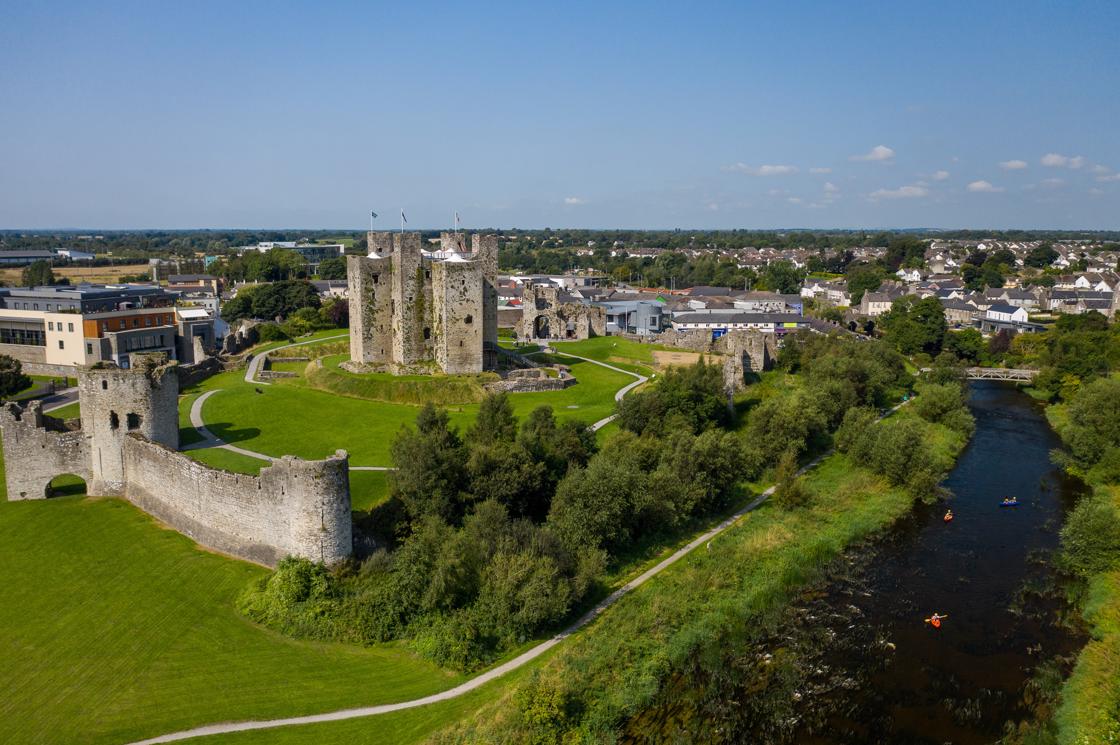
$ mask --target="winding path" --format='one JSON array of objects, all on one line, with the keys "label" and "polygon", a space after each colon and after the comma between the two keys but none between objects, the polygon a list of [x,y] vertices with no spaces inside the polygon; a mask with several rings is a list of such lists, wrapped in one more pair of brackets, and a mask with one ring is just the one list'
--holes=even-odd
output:
[{"label": "winding path", "polygon": [[264,351],[252,357],[249,361],[244,378],[245,382],[260,385],[270,385],[270,383],[256,379],[257,374],[265,359],[272,353],[282,350],[300,346],[325,342],[348,337],[350,332],[347,333],[326,337],[288,344]]},{"label": "winding path", "polygon": [[[285,718],[212,724],[142,740],[130,745],[146,745],[180,741],[198,737],[291,726],[330,722],[386,714],[449,700],[461,696],[529,663],[539,657],[588,624],[625,596],[686,556],[699,546],[706,544],[727,530],[747,514],[756,509],[774,493],[776,486],[771,486],[745,506],[649,569],[617,589],[567,628],[516,657],[453,688],[421,698],[394,703],[346,709],[323,713]],[[640,378],[615,394],[618,401],[628,391],[646,381],[645,377],[595,360],[579,357],[577,358]],[[814,468],[832,453],[831,449],[798,470],[801,475]],[[880,419],[888,417],[909,402],[905,401],[884,412]],[[598,428],[611,421],[614,417],[608,417],[593,425]]]},{"label": "winding path", "polygon": [[[192,403],[189,415],[192,427],[203,437],[202,441],[186,445],[181,449],[186,450],[213,448],[221,448],[242,455],[270,462],[277,460],[275,457],[227,443],[215,435],[206,427],[202,415],[203,405],[209,397],[221,391],[221,389],[214,389],[206,392],[196,398]],[[392,467],[372,466],[349,466],[350,471],[385,471],[396,470]]]}]

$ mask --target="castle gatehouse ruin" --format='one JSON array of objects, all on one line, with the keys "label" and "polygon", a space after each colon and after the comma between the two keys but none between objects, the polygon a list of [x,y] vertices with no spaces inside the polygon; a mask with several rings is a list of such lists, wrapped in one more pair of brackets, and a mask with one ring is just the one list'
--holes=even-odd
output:
[{"label": "castle gatehouse ruin", "polygon": [[31,401],[25,408],[10,402],[0,410],[8,500],[48,498],[52,478],[69,473],[85,479],[89,495],[122,497],[203,546],[269,566],[291,554],[331,564],[352,554],[352,533],[347,454],[342,450],[326,460],[308,462],[288,455],[261,469],[259,476],[232,473],[210,467],[179,452],[178,367],[159,356],[135,355],[132,369],[100,365],[83,369],[78,376],[81,407],[81,429],[69,430],[60,421],[42,414],[40,401]]}]

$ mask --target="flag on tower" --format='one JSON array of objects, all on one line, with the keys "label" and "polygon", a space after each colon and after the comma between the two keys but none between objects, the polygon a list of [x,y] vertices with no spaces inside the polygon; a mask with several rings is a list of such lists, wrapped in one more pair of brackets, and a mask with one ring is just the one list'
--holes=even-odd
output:
[{"label": "flag on tower", "polygon": [[401,218],[404,223],[407,223],[407,218],[406,218],[404,210],[402,208],[401,213]]},{"label": "flag on tower", "polygon": [[377,218],[378,216],[376,212],[372,211],[371,212],[371,218]]},{"label": "flag on tower", "polygon": [[457,229],[460,224],[461,220],[458,212],[456,210],[455,215],[455,224]]}]

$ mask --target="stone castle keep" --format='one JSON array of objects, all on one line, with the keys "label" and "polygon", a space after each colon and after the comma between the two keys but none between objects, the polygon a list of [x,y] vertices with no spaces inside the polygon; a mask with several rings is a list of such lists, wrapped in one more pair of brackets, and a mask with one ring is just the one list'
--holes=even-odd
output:
[{"label": "stone castle keep", "polygon": [[395,374],[442,372],[449,374],[469,374],[497,367],[497,293],[498,237],[473,235],[469,252],[465,234],[442,233],[438,250],[429,252],[422,250],[420,233],[369,232],[367,257],[347,257],[348,290],[350,307],[350,365],[357,369],[386,370]]},{"label": "stone castle keep", "polygon": [[291,554],[329,563],[348,557],[353,549],[347,454],[343,450],[323,461],[305,461],[288,455],[261,469],[259,477],[217,470],[179,453],[178,374],[175,362],[165,363],[161,357],[136,355],[133,368],[95,367],[80,371],[81,429],[68,431],[58,420],[43,416],[39,400],[24,408],[10,402],[0,411],[8,500],[45,499],[53,477],[69,473],[85,478],[89,495],[122,497],[206,547],[270,566]]}]

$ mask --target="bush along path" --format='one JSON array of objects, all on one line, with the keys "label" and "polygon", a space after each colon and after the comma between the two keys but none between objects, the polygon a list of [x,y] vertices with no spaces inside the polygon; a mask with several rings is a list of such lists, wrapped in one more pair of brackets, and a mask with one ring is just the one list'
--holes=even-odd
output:
[{"label": "bush along path", "polygon": [[[702,545],[706,545],[733,526],[746,515],[756,509],[775,493],[777,486],[771,486],[749,503],[654,566],[620,587],[565,629],[514,658],[455,687],[433,695],[397,703],[355,708],[317,714],[275,719],[211,724],[154,737],[132,744],[139,745],[173,742],[199,737],[309,724],[324,723],[374,716],[410,709],[457,698],[535,660],[590,623],[628,594],[664,571]],[[824,461],[833,451],[822,454],[798,470],[797,474],[804,474]],[[644,376],[627,373],[639,379],[618,393],[618,398],[647,380]],[[910,401],[904,401],[883,413],[879,419],[888,417]],[[613,367],[594,360],[586,360],[607,367]],[[603,427],[612,417],[596,424]]]}]

